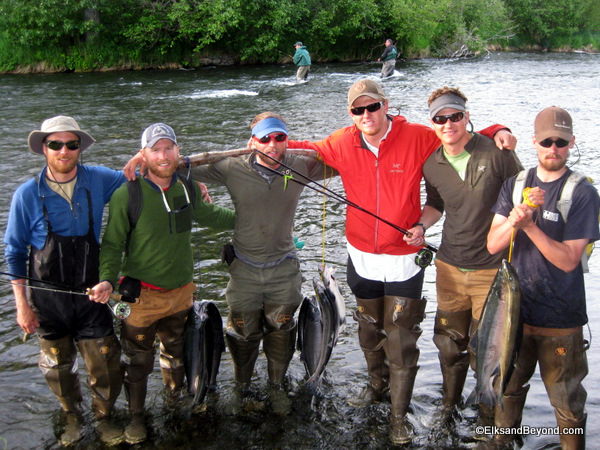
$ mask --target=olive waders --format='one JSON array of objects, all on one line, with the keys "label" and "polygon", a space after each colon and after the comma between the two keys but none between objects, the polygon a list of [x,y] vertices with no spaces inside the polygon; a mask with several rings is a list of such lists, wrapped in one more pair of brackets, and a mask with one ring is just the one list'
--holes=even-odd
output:
[{"label": "olive waders", "polygon": [[423,332],[419,325],[424,320],[426,300],[395,296],[384,296],[384,330],[387,338],[384,342],[383,347],[390,363],[390,376],[389,380],[391,400],[390,429],[390,440],[396,444],[403,444],[411,442],[414,435],[413,427],[406,417],[412,396],[416,374],[419,368],[417,364],[420,352],[417,346],[417,340]]},{"label": "olive waders", "polygon": [[364,354],[367,365],[367,369],[370,379],[367,385],[356,398],[349,400],[351,406],[362,407],[374,402],[378,402],[382,400],[385,392],[389,387],[389,366],[383,346],[386,337],[383,331],[383,322],[384,298],[382,297],[371,299],[363,299],[356,297],[357,305],[357,309],[353,315],[358,324],[358,331],[359,343]]},{"label": "olive waders", "polygon": [[[494,409],[482,403],[478,403],[478,415],[475,428],[482,427],[481,430],[494,425]],[[473,348],[469,346],[470,362],[471,369],[475,372],[475,377],[477,377],[476,370],[476,355],[473,350]],[[479,325],[479,320],[472,318],[469,334],[472,337]],[[472,437],[477,440],[481,440],[485,441],[490,439],[491,435],[483,433],[474,433]]]}]

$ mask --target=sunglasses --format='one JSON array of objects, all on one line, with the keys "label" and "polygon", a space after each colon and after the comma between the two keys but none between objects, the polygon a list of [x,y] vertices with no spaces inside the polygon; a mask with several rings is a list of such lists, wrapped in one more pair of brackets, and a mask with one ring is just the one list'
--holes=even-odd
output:
[{"label": "sunglasses", "polygon": [[76,140],[69,141],[65,143],[66,142],[51,140],[53,141],[48,141],[46,142],[46,146],[50,149],[56,151],[61,150],[65,145],[68,150],[73,150],[71,151],[78,150],[80,147],[80,141]]},{"label": "sunglasses", "polygon": [[458,112],[450,115],[446,115],[434,116],[432,119],[433,123],[440,125],[444,125],[449,120],[452,122],[458,122],[464,118],[464,112]]},{"label": "sunglasses", "polygon": [[563,148],[569,145],[570,141],[565,140],[561,138],[555,139],[557,140],[552,140],[551,138],[547,138],[539,142],[539,145],[545,148],[550,148],[554,143],[559,148]]},{"label": "sunglasses", "polygon": [[384,102],[385,101],[381,101],[379,102],[373,103],[366,106],[356,107],[351,108],[350,110],[351,114],[356,116],[360,116],[364,114],[365,110],[372,113],[378,111],[383,106]]},{"label": "sunglasses", "polygon": [[270,143],[273,138],[276,142],[283,142],[287,139],[287,135],[282,133],[278,133],[280,134],[273,135],[269,135],[259,138],[254,137],[257,140],[262,144],[266,144]]}]

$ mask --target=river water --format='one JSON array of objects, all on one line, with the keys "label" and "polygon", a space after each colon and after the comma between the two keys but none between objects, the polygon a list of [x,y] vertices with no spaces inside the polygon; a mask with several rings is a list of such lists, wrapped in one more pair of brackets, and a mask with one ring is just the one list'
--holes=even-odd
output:
[{"label": "river water", "polygon": [[[27,150],[26,135],[48,117],[60,114],[73,115],[98,143],[84,154],[84,163],[120,168],[138,148],[140,134],[147,125],[161,120],[175,127],[184,154],[244,147],[249,135],[249,123],[256,114],[269,109],[287,117],[292,138],[317,139],[352,123],[346,111],[347,88],[361,77],[377,77],[380,65],[370,63],[314,65],[308,83],[296,84],[292,65],[257,66],[187,70],[35,75],[0,75],[0,132],[2,187],[6,194],[0,198],[0,231],[5,229],[11,196],[16,187],[37,173],[45,161]],[[141,448],[386,448],[389,404],[384,403],[360,410],[348,406],[347,399],[358,394],[367,380],[364,360],[357,342],[357,326],[351,315],[356,306],[345,280],[346,255],[343,222],[345,207],[329,199],[323,215],[323,196],[306,189],[297,214],[295,235],[307,244],[301,252],[305,294],[311,294],[311,281],[322,258],[335,268],[348,310],[347,324],[330,361],[320,396],[314,398],[302,391],[304,369],[296,353],[289,370],[289,387],[294,400],[293,414],[287,418],[272,417],[264,406],[266,371],[265,355],[260,355],[253,384],[251,408],[237,419],[223,415],[223,394],[231,387],[233,375],[229,353],[223,353],[217,393],[208,400],[206,408],[190,416],[165,405],[158,370],[152,374],[147,402],[150,438]],[[534,116],[546,106],[559,105],[571,113],[580,154],[575,150],[571,158],[577,169],[600,181],[600,168],[597,131],[600,94],[600,56],[583,54],[537,54],[499,53],[468,60],[422,60],[398,64],[395,76],[382,81],[391,104],[412,122],[428,123],[426,100],[432,90],[445,85],[460,87],[470,99],[471,118],[477,130],[495,122],[509,125],[519,140],[518,153],[525,167],[536,163],[531,144]],[[47,387],[37,366],[38,343],[32,338],[25,342],[15,320],[14,301],[5,276],[0,287],[0,411],[0,448],[55,448],[59,419],[58,403]],[[455,436],[440,436],[431,418],[441,398],[441,376],[432,331],[436,306],[434,266],[426,270],[424,294],[429,300],[420,343],[421,356],[410,417],[419,433],[411,448],[473,448],[474,411],[466,407]],[[216,301],[225,318],[224,291],[228,276],[218,257],[221,245],[228,241],[228,234],[203,230],[196,232],[198,296]],[[584,382],[588,392],[587,448],[600,448],[600,357],[594,340],[588,354],[590,373]],[[555,427],[554,415],[537,371],[524,410],[523,424],[533,427]],[[600,256],[594,255],[586,281],[590,325],[584,336],[597,335],[600,328],[600,307],[596,301],[600,285]],[[559,439],[555,436],[527,436],[524,448],[555,448]],[[215,203],[232,206],[225,189],[214,186],[211,191]],[[103,448],[88,425],[82,448]],[[428,232],[430,243],[439,244],[441,227],[439,223]],[[123,394],[117,404],[117,417],[125,416],[126,404]],[[333,180],[328,187],[343,193],[340,180]],[[465,395],[474,387],[474,379],[468,377]],[[0,260],[5,271],[3,251]]]}]

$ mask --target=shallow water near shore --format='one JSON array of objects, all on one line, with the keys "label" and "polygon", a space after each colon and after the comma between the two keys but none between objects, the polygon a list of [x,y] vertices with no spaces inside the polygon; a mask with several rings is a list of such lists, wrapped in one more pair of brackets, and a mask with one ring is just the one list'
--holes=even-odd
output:
[{"label": "shallow water near shore", "polygon": [[[60,114],[72,115],[98,142],[83,154],[85,164],[100,164],[119,169],[139,147],[139,136],[147,124],[162,121],[174,127],[184,154],[240,148],[246,146],[251,118],[266,109],[281,113],[288,121],[291,138],[316,140],[352,123],[345,108],[348,87],[359,78],[379,76],[379,64],[326,64],[313,66],[308,82],[296,85],[293,65],[232,67],[189,70],[35,75],[0,75],[0,93],[4,102],[0,117],[2,187],[6,193],[0,200],[0,231],[4,233],[12,193],[16,187],[40,171],[44,159],[27,151],[27,135],[46,118]],[[230,355],[224,352],[216,391],[207,398],[206,407],[191,414],[182,403],[173,409],[164,397],[158,365],[150,380],[146,405],[150,439],[136,448],[268,449],[272,448],[375,449],[392,447],[388,442],[389,403],[383,402],[363,409],[350,407],[348,398],[357,396],[367,381],[366,366],[357,338],[357,325],[351,316],[356,306],[345,279],[346,261],[344,230],[345,206],[328,199],[323,215],[323,196],[307,189],[300,202],[293,234],[306,243],[301,252],[305,295],[312,295],[312,280],[322,259],[334,267],[347,306],[347,324],[332,355],[318,396],[305,392],[303,366],[296,351],[288,375],[288,386],[293,402],[292,415],[282,418],[271,414],[266,401],[266,360],[260,354],[247,406],[240,416],[233,418],[224,414],[225,397],[232,386],[233,373]],[[597,141],[600,55],[499,53],[468,60],[422,60],[396,64],[397,75],[381,82],[392,104],[412,122],[427,123],[427,99],[431,91],[444,85],[461,87],[468,99],[475,130],[497,123],[508,125],[519,140],[518,154],[525,167],[537,162],[530,143],[535,115],[546,106],[558,105],[571,113],[580,154],[574,149],[570,159],[578,169],[600,182],[600,152]],[[0,405],[0,449],[59,448],[55,435],[60,429],[59,406],[37,366],[39,347],[34,336],[24,342],[15,320],[14,301],[9,284],[0,283]],[[475,411],[467,406],[454,433],[445,433],[434,421],[434,414],[441,401],[441,375],[435,346],[432,341],[435,310],[435,267],[426,269],[424,295],[429,301],[419,344],[421,353],[410,417],[418,436],[408,448],[474,448]],[[194,235],[198,297],[216,302],[224,319],[227,313],[224,293],[228,277],[226,268],[219,260],[220,247],[229,240],[229,234],[202,229]],[[588,391],[587,448],[600,448],[600,355],[594,338],[588,354],[589,374],[583,383]],[[555,427],[555,417],[537,371],[524,409],[523,424],[532,427]],[[583,331],[586,338],[595,337],[600,329],[600,256],[594,253],[585,279],[590,326]],[[526,436],[524,449],[558,448],[558,436]],[[87,411],[86,435],[80,448],[102,448]],[[214,203],[232,206],[225,188],[209,186]],[[126,401],[123,393],[117,403],[116,418],[125,423]],[[428,230],[428,241],[439,246],[441,223]],[[328,187],[343,194],[341,182],[334,178]],[[465,399],[475,385],[470,375],[464,390]],[[90,392],[84,386],[84,396],[89,406]],[[84,384],[83,362],[78,366]]]}]

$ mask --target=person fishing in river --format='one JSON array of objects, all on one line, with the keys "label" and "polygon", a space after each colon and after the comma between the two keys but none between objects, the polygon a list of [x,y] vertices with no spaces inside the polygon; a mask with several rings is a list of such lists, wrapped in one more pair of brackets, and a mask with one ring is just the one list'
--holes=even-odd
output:
[{"label": "person fishing in river", "polygon": [[[289,141],[289,148],[307,148],[316,150],[324,162],[338,171],[342,179],[348,200],[378,214],[382,218],[409,232],[405,233],[387,225],[375,216],[367,215],[355,208],[348,208],[346,214],[346,231],[348,255],[347,282],[358,302],[355,317],[359,325],[359,341],[365,357],[370,380],[361,393],[350,401],[352,405],[361,406],[381,401],[388,389],[391,395],[390,440],[397,444],[411,442],[415,431],[407,416],[418,366],[419,351],[417,341],[422,332],[419,325],[424,317],[426,300],[422,298],[424,268],[416,264],[415,259],[424,242],[426,227],[422,224],[420,200],[420,185],[423,163],[441,144],[433,129],[422,125],[410,123],[403,117],[388,115],[389,101],[379,83],[370,79],[362,79],[353,84],[348,91],[348,113],[355,124],[337,131],[321,141]],[[514,136],[499,124],[484,130],[483,134],[493,136],[498,146],[515,148]]]},{"label": "person fishing in river", "polygon": [[385,44],[385,48],[382,54],[377,61],[383,62],[380,76],[382,79],[393,75],[395,68],[396,60],[398,55],[398,51],[396,47],[393,43],[392,39],[386,39]]},{"label": "person fishing in river", "polygon": [[512,263],[518,272],[521,289],[521,312],[523,323],[523,337],[513,374],[504,392],[503,404],[495,407],[495,426],[512,432],[497,434],[494,439],[494,447],[513,448],[512,440],[521,438],[513,433],[521,426],[522,413],[529,387],[529,382],[539,361],[540,374],[555,414],[560,434],[560,442],[563,449],[585,449],[586,403],[587,394],[582,382],[588,372],[586,345],[583,336],[583,326],[588,322],[582,260],[586,255],[586,246],[600,238],[598,222],[600,207],[600,198],[596,189],[581,175],[567,167],[568,156],[575,143],[571,116],[566,110],[553,106],[540,111],[535,120],[533,142],[539,162],[536,168],[520,173],[506,181],[493,208],[494,216],[487,240],[488,250],[493,254],[503,251],[514,243]]},{"label": "person fishing in river", "polygon": [[[114,332],[112,315],[108,305],[92,302],[86,295],[51,288],[56,284],[67,287],[63,290],[84,291],[98,282],[98,258],[103,209],[113,193],[125,180],[123,173],[102,167],[82,165],[80,161],[81,154],[95,142],[90,134],[82,130],[72,117],[58,116],[44,120],[40,130],[31,131],[28,138],[29,149],[35,154],[45,156],[46,164],[37,176],[22,184],[14,193],[5,235],[5,256],[9,271],[12,275],[12,286],[15,298],[18,324],[28,334],[38,333],[40,346],[39,366],[51,390],[57,397],[66,416],[66,426],[60,438],[62,445],[72,445],[83,437],[81,409],[82,397],[77,369],[77,348],[81,354],[86,368],[92,396],[92,406],[97,422],[97,430],[102,441],[110,446],[120,443],[124,431],[109,419],[122,385],[122,374],[120,366],[121,348]],[[29,298],[27,280],[31,288]]]},{"label": "person fishing in river", "polygon": [[[471,358],[471,365],[475,371],[475,355],[470,358],[467,349],[470,337],[478,325],[483,306],[495,276],[507,251],[492,256],[487,249],[487,235],[493,216],[491,209],[505,180],[523,168],[515,152],[498,151],[492,139],[467,129],[472,117],[466,107],[467,98],[458,88],[444,87],[433,91],[428,100],[431,125],[442,144],[426,160],[423,167],[427,197],[421,220],[427,229],[439,220],[445,211],[441,245],[435,259],[437,303],[433,340],[438,349],[443,381],[442,406],[434,426],[450,425],[462,398],[462,393]],[[492,425],[494,412],[486,405],[480,405],[477,425]]]},{"label": "person fishing in river", "polygon": [[[169,398],[177,399],[184,384],[183,348],[185,323],[193,303],[193,295],[196,287],[193,281],[193,258],[191,244],[192,223],[219,229],[232,229],[235,222],[234,211],[200,200],[201,194],[200,186],[175,174],[179,161],[179,147],[172,127],[162,123],[155,123],[146,128],[142,135],[140,155],[147,168],[146,172],[115,191],[109,203],[109,217],[100,252],[100,283],[93,287],[92,300],[105,304],[117,284],[118,274],[122,275],[119,290],[139,293],[140,302],[131,306],[131,314],[121,322],[121,342],[123,349],[124,385],[129,405],[130,421],[125,430],[125,441],[130,444],[142,443],[148,436],[143,413],[147,390],[148,377],[154,368],[156,337],[160,342],[161,373]],[[130,207],[135,200],[137,207]]]},{"label": "person fishing in river", "polygon": [[306,46],[301,42],[299,41],[294,44],[296,50],[292,58],[294,63],[298,67],[296,77],[297,82],[302,82],[307,80],[310,69],[311,63],[311,58]]}]

